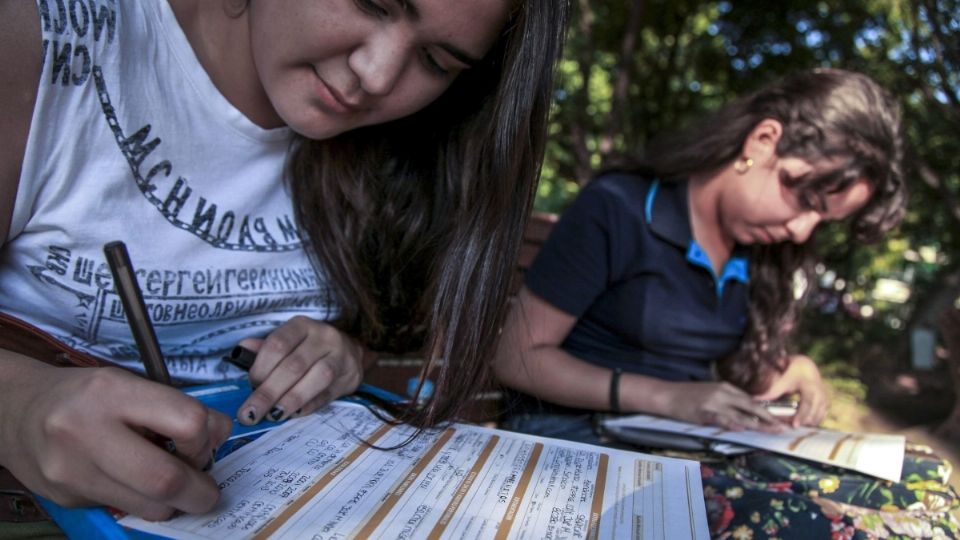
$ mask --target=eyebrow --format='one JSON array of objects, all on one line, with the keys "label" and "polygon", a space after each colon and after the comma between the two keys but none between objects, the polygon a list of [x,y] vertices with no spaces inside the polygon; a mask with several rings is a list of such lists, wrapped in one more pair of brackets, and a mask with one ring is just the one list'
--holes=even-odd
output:
[{"label": "eyebrow", "polygon": [[[440,43],[436,45],[445,51],[458,61],[472,68],[480,64],[483,60],[473,56],[452,44],[446,43]],[[407,17],[416,22],[420,20],[421,14],[415,0],[395,0]]]}]

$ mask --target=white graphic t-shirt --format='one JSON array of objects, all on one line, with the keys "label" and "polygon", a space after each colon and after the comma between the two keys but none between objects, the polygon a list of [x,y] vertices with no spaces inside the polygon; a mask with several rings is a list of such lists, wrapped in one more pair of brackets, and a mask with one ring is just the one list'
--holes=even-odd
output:
[{"label": "white graphic t-shirt", "polygon": [[243,337],[263,337],[296,314],[327,320],[337,314],[328,288],[307,259],[282,176],[292,134],[287,128],[265,130],[255,125],[221,95],[195,57],[166,0],[38,0],[44,64],[9,235],[0,253],[0,310],[39,326],[69,345],[126,366],[143,370],[102,250],[105,242],[125,241],[172,376],[185,381],[206,381],[239,376],[238,370],[220,359]]}]

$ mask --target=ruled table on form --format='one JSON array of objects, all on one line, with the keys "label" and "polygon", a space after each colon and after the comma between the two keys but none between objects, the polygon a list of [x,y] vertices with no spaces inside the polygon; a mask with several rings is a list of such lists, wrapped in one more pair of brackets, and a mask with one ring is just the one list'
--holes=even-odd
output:
[{"label": "ruled table on form", "polygon": [[125,516],[120,525],[162,536],[203,539],[242,538],[257,539],[310,538],[318,540],[358,538],[442,539],[451,538],[503,539],[550,538],[620,539],[709,538],[698,462],[661,457],[462,424],[427,432],[411,440],[412,427],[385,424],[361,405],[337,402],[312,415],[288,422],[217,462],[212,473],[223,493],[217,507],[205,515],[183,515],[159,524]]}]

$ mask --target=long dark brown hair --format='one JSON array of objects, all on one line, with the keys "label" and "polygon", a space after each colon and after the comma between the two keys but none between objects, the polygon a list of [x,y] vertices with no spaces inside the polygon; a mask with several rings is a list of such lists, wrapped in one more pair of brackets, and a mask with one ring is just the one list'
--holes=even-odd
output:
[{"label": "long dark brown hair", "polygon": [[[775,119],[783,125],[783,132],[776,149],[777,156],[801,158],[812,164],[831,163],[803,177],[780,179],[809,198],[822,200],[826,194],[839,192],[863,177],[875,187],[871,200],[848,221],[854,238],[862,242],[873,241],[898,224],[905,213],[906,195],[902,167],[903,145],[899,106],[893,97],[865,74],[835,69],[817,69],[793,74],[765,86],[754,93],[729,104],[705,120],[698,120],[695,128],[655,138],[633,169],[669,180],[721,169],[740,157],[745,139],[757,124],[765,119]],[[806,278],[815,255],[815,242],[759,245],[752,247],[749,325],[738,352],[718,362],[718,375],[754,394],[767,390],[774,374],[786,368],[788,340],[797,323],[802,298],[796,298],[793,285],[799,271]]]},{"label": "long dark brown hair", "polygon": [[548,113],[552,99],[554,68],[563,40],[568,3],[563,0],[525,0],[518,3],[503,34],[480,66],[465,71],[437,101],[412,116],[385,124],[358,129],[325,141],[299,140],[293,148],[289,177],[299,225],[309,242],[314,263],[332,288],[341,311],[334,325],[375,351],[399,352],[418,351],[427,357],[436,389],[425,408],[408,410],[402,419],[422,428],[454,417],[489,376],[487,364],[504,315],[509,286],[542,161]]}]

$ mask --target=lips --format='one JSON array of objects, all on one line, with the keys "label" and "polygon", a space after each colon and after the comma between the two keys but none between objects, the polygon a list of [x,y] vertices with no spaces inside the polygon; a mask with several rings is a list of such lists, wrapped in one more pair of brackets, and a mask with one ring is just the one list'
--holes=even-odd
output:
[{"label": "lips", "polygon": [[789,241],[791,237],[790,233],[784,230],[779,229],[775,232],[768,230],[764,229],[764,233],[768,236],[770,243],[781,243]]},{"label": "lips", "polygon": [[359,102],[353,102],[348,100],[334,88],[328,84],[322,78],[318,78],[317,90],[316,93],[322,107],[329,112],[337,114],[350,114],[362,111]]},{"label": "lips", "polygon": [[770,232],[765,229],[761,228],[756,228],[753,235],[755,242],[763,244],[771,244],[779,242]]}]

